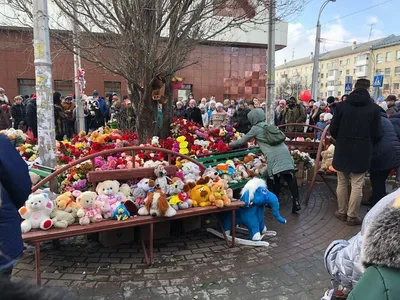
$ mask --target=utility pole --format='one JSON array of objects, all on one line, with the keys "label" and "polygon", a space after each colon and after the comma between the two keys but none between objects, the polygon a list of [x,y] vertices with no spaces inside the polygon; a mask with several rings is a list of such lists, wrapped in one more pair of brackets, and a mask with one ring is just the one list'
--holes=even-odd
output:
[{"label": "utility pole", "polygon": [[268,39],[268,49],[267,74],[268,78],[267,83],[267,96],[265,109],[266,117],[266,122],[269,124],[274,124],[274,106],[273,108],[275,97],[275,8],[275,0],[270,0],[269,15],[268,34],[269,32]]},{"label": "utility pole", "polygon": [[52,68],[50,48],[49,23],[47,0],[33,0],[33,28],[34,38],[33,42],[35,59],[34,58],[35,71],[37,104],[38,136],[39,156],[41,160],[41,164],[52,169],[56,167],[56,148],[55,129],[54,112],[52,82]]},{"label": "utility pole", "polygon": [[319,99],[318,98],[318,86],[319,64],[319,60],[321,36],[321,28],[320,19],[322,12],[326,6],[329,2],[334,2],[337,0],[326,0],[322,5],[319,12],[317,23],[316,38],[315,45],[314,60],[313,64],[312,83],[312,98],[315,100]]},{"label": "utility pole", "polygon": [[76,4],[74,7],[74,18],[72,19],[73,33],[73,41],[74,63],[74,87],[75,95],[76,115],[77,121],[78,119],[77,126],[77,132],[84,131],[85,129],[85,124],[83,107],[82,103],[80,90],[79,83],[79,70],[81,67],[81,63],[79,43],[79,26],[75,20],[77,19]]}]

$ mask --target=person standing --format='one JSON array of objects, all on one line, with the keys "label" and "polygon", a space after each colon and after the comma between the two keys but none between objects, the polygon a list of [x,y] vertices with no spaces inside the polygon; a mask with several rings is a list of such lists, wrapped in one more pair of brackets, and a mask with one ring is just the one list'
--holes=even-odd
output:
[{"label": "person standing", "polygon": [[396,96],[392,95],[390,95],[386,98],[385,102],[386,101],[388,108],[386,112],[388,114],[393,114],[397,112],[398,111],[395,104],[396,100]]},{"label": "person standing", "polygon": [[53,95],[54,114],[55,126],[56,140],[58,141],[62,141],[64,137],[65,134],[66,116],[63,109],[61,105],[61,95],[59,92],[55,92]]},{"label": "person standing", "polygon": [[75,126],[74,114],[73,114],[75,107],[75,103],[72,102],[72,98],[70,95],[66,97],[62,103],[62,105],[66,118],[66,132],[67,138],[71,139],[73,135],[76,131],[75,130]]},{"label": "person standing", "polygon": [[189,103],[189,107],[186,109],[186,113],[185,118],[189,121],[191,121],[202,126],[203,126],[203,121],[201,112],[199,108],[197,107],[196,106],[196,100],[192,99]]},{"label": "person standing", "polygon": [[224,126],[228,124],[228,116],[226,111],[225,111],[222,103],[218,102],[216,105],[216,110],[213,111],[211,118],[211,125],[215,128],[219,128]]},{"label": "person standing", "polygon": [[279,101],[279,105],[276,107],[274,117],[274,121],[276,126],[282,125],[285,124],[286,105],[286,100],[283,99]]},{"label": "person standing", "polygon": [[201,112],[202,119],[203,125],[203,127],[208,127],[209,124],[208,113],[206,110],[205,104],[201,103],[199,106],[199,108]]},{"label": "person standing", "polygon": [[249,109],[245,107],[244,99],[243,101],[242,99],[238,101],[238,105],[236,110],[232,118],[232,123],[235,128],[241,133],[245,133],[244,134],[248,133],[251,127],[251,125],[247,117],[247,116],[250,111]]},{"label": "person standing", "polygon": [[[372,102],[369,93],[370,81],[366,79],[358,79],[355,85],[355,90],[348,96],[347,100],[337,104],[336,111],[330,126],[330,130],[332,137],[336,140],[336,144],[333,162],[334,169],[337,170],[337,188],[338,210],[334,213],[335,217],[343,221],[347,221],[347,225],[361,225],[361,220],[359,217],[359,209],[362,197],[362,188],[364,183],[365,173],[370,169],[373,149],[374,144],[378,142],[381,137],[381,121],[380,108]],[[349,186],[351,182],[351,192],[349,198]]]},{"label": "person standing", "polygon": [[0,274],[11,279],[12,270],[14,265],[23,252],[23,244],[20,224],[21,220],[18,211],[24,204],[31,192],[31,188],[32,184],[30,178],[27,165],[14,146],[5,135],[0,135],[0,254]]},{"label": "person standing", "polygon": [[[300,103],[296,103],[296,99],[292,96],[287,103],[287,108],[285,118],[285,122],[286,124],[295,123],[305,123],[306,119],[306,116],[304,106]],[[296,131],[299,132],[303,132],[304,128],[301,126],[287,126],[285,131],[292,132]]]},{"label": "person standing", "polygon": [[185,118],[186,114],[186,110],[183,106],[183,103],[181,101],[177,101],[176,103],[176,107],[173,112],[173,116],[177,118],[181,118],[181,117]]},{"label": "person standing", "polygon": [[37,126],[37,111],[36,94],[33,94],[30,101],[28,103],[26,109],[26,122],[29,130],[30,129],[32,131],[34,138],[37,138],[38,137]]},{"label": "person standing", "polygon": [[0,98],[0,130],[2,130],[7,129],[12,127],[12,124],[11,119],[12,121],[11,111],[9,105],[5,101],[3,97],[1,100]]},{"label": "person standing", "polygon": [[12,117],[14,121],[14,129],[17,129],[26,127],[25,117],[26,111],[25,112],[25,107],[23,104],[23,98],[20,96],[16,96],[14,99],[14,104],[12,105],[11,112]]},{"label": "person standing", "polygon": [[97,90],[94,90],[93,93],[93,97],[94,101],[96,101],[103,117],[103,119],[97,121],[100,121],[100,127],[105,125],[105,119],[109,114],[108,109],[109,111],[109,107],[104,99],[105,98],[99,97],[99,94]]},{"label": "person standing", "polygon": [[269,144],[268,145],[264,126],[267,126],[265,112],[261,109],[255,109],[250,111],[247,116],[252,127],[248,133],[242,138],[229,144],[229,147],[236,148],[248,142],[254,138],[259,146],[261,151],[267,159],[267,174],[265,174],[267,180],[273,180],[273,193],[279,198],[281,183],[280,184],[281,176],[286,181],[293,198],[292,214],[300,210],[301,210],[299,193],[297,183],[295,176],[295,167],[288,148],[283,141],[280,145],[273,146]]},{"label": "person standing", "polygon": [[369,171],[372,189],[372,193],[371,197],[367,203],[362,203],[373,207],[379,200],[386,196],[386,180],[392,169],[397,169],[400,165],[400,143],[393,125],[389,120],[383,108],[381,106],[381,139],[374,145],[371,166]]}]

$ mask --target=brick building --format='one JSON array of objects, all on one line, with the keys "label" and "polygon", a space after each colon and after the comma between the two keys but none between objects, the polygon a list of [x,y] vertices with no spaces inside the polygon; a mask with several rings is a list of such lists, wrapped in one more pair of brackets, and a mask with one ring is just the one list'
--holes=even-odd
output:
[{"label": "brick building", "polygon": [[[228,98],[236,99],[241,98],[248,100],[255,96],[265,100],[266,90],[266,78],[267,46],[266,42],[268,38],[261,29],[248,34],[231,34],[235,37],[234,41],[217,41],[212,44],[201,45],[195,49],[191,55],[198,63],[181,70],[177,75],[185,78],[182,90],[176,91],[175,97],[183,98],[188,96],[190,92],[194,93],[196,99],[215,95],[218,101]],[[4,88],[9,98],[19,94],[28,95],[35,92],[34,57],[32,42],[33,38],[31,30],[15,27],[0,27],[0,64],[3,70],[0,74],[0,86]],[[86,86],[85,92],[90,95],[95,88],[102,96],[115,91],[119,96],[127,94],[126,82],[122,77],[112,74],[83,59],[82,66],[85,70]],[[73,64],[73,54],[65,50],[53,40],[51,46],[53,65],[53,89],[65,95],[72,93],[74,89]],[[287,23],[281,23],[277,28],[276,50],[285,47],[287,38]]]}]

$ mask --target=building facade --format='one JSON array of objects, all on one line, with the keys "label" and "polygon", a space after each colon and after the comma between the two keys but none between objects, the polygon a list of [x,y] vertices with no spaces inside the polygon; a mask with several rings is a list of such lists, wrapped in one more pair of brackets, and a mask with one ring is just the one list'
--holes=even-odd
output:
[{"label": "building facade", "polygon": [[[178,72],[178,76],[184,77],[184,83],[182,89],[175,91],[174,97],[178,99],[188,98],[189,93],[194,93],[196,99],[214,95],[219,102],[226,98],[235,99],[241,98],[249,100],[254,96],[265,100],[266,92],[267,37],[261,27],[259,32],[246,35],[233,32],[222,37],[220,41],[215,41],[211,44],[201,44],[191,53],[191,57],[196,63]],[[32,42],[33,38],[31,30],[27,28],[9,27],[0,27],[0,63],[2,67],[0,74],[0,87],[4,88],[9,98],[19,95],[32,95],[35,91],[34,55]],[[86,94],[91,94],[95,89],[103,96],[115,92],[120,96],[128,94],[126,82],[123,78],[108,72],[87,61],[82,60],[82,66],[85,71],[86,86],[85,90]],[[65,96],[74,92],[73,54],[62,47],[57,41],[52,41],[51,47],[53,67],[53,89]],[[279,23],[277,27],[276,42],[276,50],[281,49],[287,45],[287,23]],[[231,35],[233,40],[228,40]]]},{"label": "building facade", "polygon": [[[364,78],[370,79],[372,82],[375,75],[384,75],[383,85],[379,92],[380,95],[386,96],[390,94],[396,94],[400,93],[400,36],[390,35],[388,37],[360,44],[354,42],[351,46],[324,53],[320,55],[319,66],[319,71],[318,94],[320,99],[326,98],[330,96],[340,97],[345,94],[345,83],[350,80],[354,83],[357,79]],[[313,65],[313,58],[311,53],[310,57],[294,60],[286,63],[276,68],[276,93],[278,98],[284,98],[290,96],[295,96],[305,89],[311,90],[311,86]]]}]

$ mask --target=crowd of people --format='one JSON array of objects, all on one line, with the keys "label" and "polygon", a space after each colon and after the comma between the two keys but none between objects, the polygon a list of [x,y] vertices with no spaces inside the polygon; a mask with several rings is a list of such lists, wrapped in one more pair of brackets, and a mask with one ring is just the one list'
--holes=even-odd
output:
[{"label": "crowd of people", "polygon": [[[124,96],[121,102],[116,93],[113,93],[106,98],[100,97],[98,92],[95,89],[90,97],[85,96],[81,98],[84,113],[85,127],[86,132],[97,129],[105,125],[107,121],[113,120],[120,121],[129,122],[131,129],[134,130],[134,123],[135,115],[132,104],[128,96]],[[23,96],[19,95],[15,97],[12,103],[5,94],[5,90],[0,87],[0,130],[11,128],[20,129],[23,131],[32,133],[33,137],[37,139],[37,99],[36,94]],[[77,106],[75,96],[71,94],[64,96],[58,92],[53,92],[53,100],[56,138],[56,140],[70,139],[74,134],[78,133]]]}]

